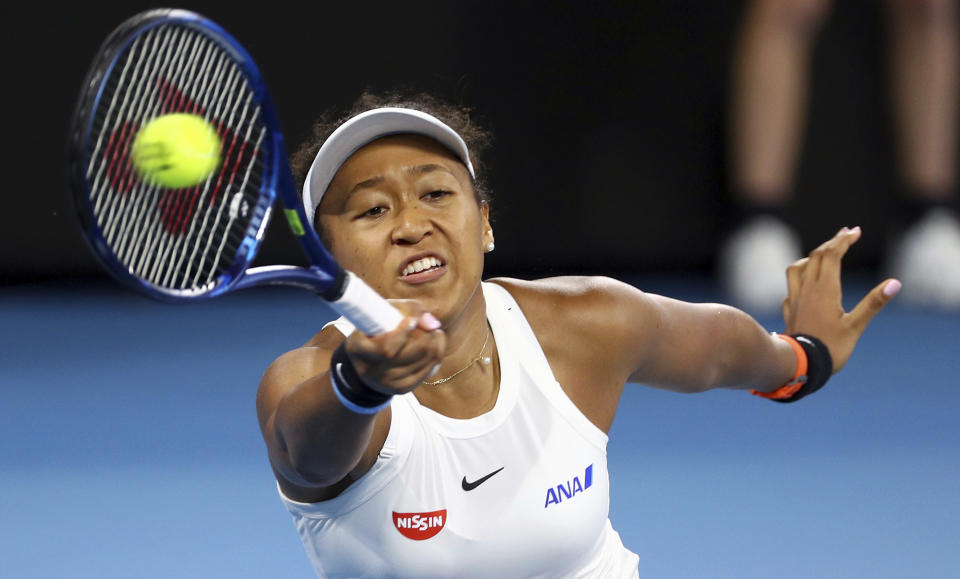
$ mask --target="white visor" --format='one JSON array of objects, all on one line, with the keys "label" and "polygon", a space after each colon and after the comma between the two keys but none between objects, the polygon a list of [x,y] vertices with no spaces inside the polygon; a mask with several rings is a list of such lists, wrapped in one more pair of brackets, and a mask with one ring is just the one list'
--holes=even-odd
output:
[{"label": "white visor", "polygon": [[302,199],[307,216],[312,219],[316,209],[339,168],[350,156],[362,147],[381,137],[399,134],[416,134],[432,138],[453,152],[466,167],[471,177],[476,179],[466,143],[452,128],[433,116],[414,109],[385,107],[367,111],[351,118],[338,127],[327,139],[318,152],[307,174],[303,187]]}]

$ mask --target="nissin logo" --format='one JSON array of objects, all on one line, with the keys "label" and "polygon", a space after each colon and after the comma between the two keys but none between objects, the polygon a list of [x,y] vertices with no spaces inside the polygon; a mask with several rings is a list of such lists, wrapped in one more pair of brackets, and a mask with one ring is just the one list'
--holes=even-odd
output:
[{"label": "nissin logo", "polygon": [[573,498],[576,494],[584,491],[592,486],[592,476],[593,464],[586,467],[582,481],[579,476],[547,489],[544,509],[548,507],[552,504],[561,504],[563,500]]},{"label": "nissin logo", "polygon": [[394,524],[398,531],[404,536],[413,540],[426,540],[436,535],[444,527],[447,517],[447,512],[445,508],[437,511],[417,513],[402,513],[392,512]]}]

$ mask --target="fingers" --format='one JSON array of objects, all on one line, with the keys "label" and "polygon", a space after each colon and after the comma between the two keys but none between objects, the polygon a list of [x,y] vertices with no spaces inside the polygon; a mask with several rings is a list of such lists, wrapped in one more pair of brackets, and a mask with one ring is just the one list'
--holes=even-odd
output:
[{"label": "fingers", "polygon": [[365,352],[387,357],[395,357],[410,338],[412,332],[418,328],[425,332],[430,332],[440,328],[441,323],[418,302],[411,300],[389,300],[394,307],[403,314],[404,318],[398,326],[392,330],[379,335],[369,340],[364,340],[360,337],[351,336],[352,340],[348,347],[351,352],[360,353]]},{"label": "fingers", "polygon": [[348,340],[347,348],[349,352],[367,363],[376,364],[382,361],[389,360],[396,364],[410,364],[423,355],[428,354],[430,350],[439,349],[436,340],[425,338],[432,333],[443,334],[439,329],[439,323],[426,321],[433,316],[426,314],[417,317],[407,316],[399,326],[389,332],[373,337],[357,336],[352,334]]},{"label": "fingers", "polygon": [[788,289],[788,300],[790,295],[798,295],[804,274],[810,262],[810,258],[806,257],[797,261],[788,268],[786,273]]},{"label": "fingers", "polygon": [[902,285],[900,281],[896,279],[888,279],[874,287],[855,307],[848,315],[848,319],[852,327],[862,333],[873,317],[887,305],[901,289]]},{"label": "fingers", "polygon": [[789,323],[797,313],[796,302],[803,295],[813,292],[831,303],[839,303],[841,292],[840,282],[841,264],[842,259],[852,244],[859,240],[861,233],[860,227],[850,228],[844,227],[831,238],[820,245],[805,258],[799,260],[790,266],[786,272],[788,291],[787,296],[782,305],[784,319]]},{"label": "fingers", "polygon": [[431,331],[440,329],[441,323],[431,312],[424,312],[418,319],[418,327],[425,331]]},{"label": "fingers", "polygon": [[852,244],[859,240],[861,233],[860,226],[852,228],[843,227],[834,236],[817,247],[810,255],[811,261],[807,273],[812,280],[826,279],[831,282],[835,281],[839,284],[842,259]]},{"label": "fingers", "polygon": [[352,333],[348,338],[346,347],[358,371],[365,381],[385,391],[407,391],[418,385],[441,359],[445,348],[445,336],[439,320],[415,301],[390,300],[405,316],[402,322],[393,330],[370,338],[359,332]]},{"label": "fingers", "polygon": [[842,368],[851,355],[856,343],[871,320],[893,297],[900,289],[900,281],[889,279],[878,285],[849,313],[844,312],[841,288],[841,261],[851,246],[861,238],[860,227],[842,229],[814,250],[807,259],[800,260],[787,269],[788,295],[783,305],[784,319],[787,333],[807,333],[815,336],[825,343],[832,354],[835,370]]},{"label": "fingers", "polygon": [[801,284],[804,278],[805,272],[810,260],[806,257],[796,261],[786,269],[787,287],[787,294],[782,303],[782,311],[784,320],[788,321],[792,320],[793,310],[793,301],[799,296]]},{"label": "fingers", "polygon": [[858,226],[851,229],[845,227],[827,243],[823,251],[818,279],[826,278],[832,282],[839,284],[841,275],[841,262],[851,246],[859,240],[861,236],[861,228]]}]

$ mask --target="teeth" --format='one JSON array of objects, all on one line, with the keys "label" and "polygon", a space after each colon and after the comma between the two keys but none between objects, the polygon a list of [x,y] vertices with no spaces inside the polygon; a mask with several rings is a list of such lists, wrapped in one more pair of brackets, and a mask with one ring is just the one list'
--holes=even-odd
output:
[{"label": "teeth", "polygon": [[439,259],[435,257],[428,257],[413,262],[407,265],[400,274],[404,276],[423,271],[435,267],[443,265]]}]

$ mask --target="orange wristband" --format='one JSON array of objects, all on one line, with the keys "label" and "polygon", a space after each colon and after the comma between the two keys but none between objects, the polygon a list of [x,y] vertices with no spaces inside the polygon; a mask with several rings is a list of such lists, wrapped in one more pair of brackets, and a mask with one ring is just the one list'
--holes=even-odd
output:
[{"label": "orange wristband", "polygon": [[794,377],[786,384],[771,392],[762,392],[755,390],[750,390],[750,393],[764,398],[778,400],[789,399],[800,390],[807,381],[808,363],[808,359],[806,353],[801,345],[792,336],[776,333],[772,334],[790,344],[797,358],[797,365]]}]

